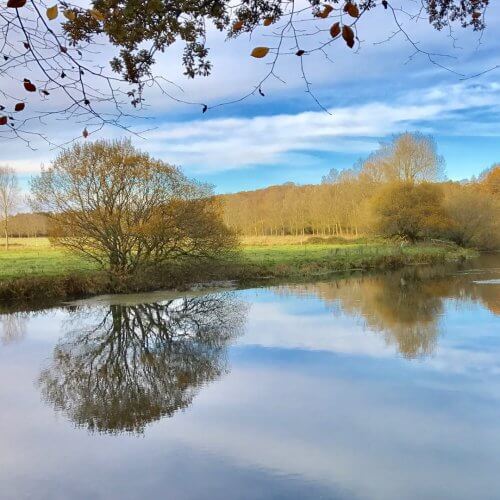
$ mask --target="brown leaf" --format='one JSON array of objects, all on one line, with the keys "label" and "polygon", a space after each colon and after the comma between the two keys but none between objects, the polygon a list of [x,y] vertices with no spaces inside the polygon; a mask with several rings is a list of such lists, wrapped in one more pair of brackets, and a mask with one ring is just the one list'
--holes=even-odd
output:
[{"label": "brown leaf", "polygon": [[96,9],[91,9],[90,11],[90,15],[97,21],[101,22],[105,20],[105,17],[103,13]]},{"label": "brown leaf", "polygon": [[36,90],[36,86],[29,81],[30,80],[25,79],[23,83],[24,85],[25,90],[26,90],[29,92],[35,92]]},{"label": "brown leaf", "polygon": [[325,5],[322,11],[319,12],[315,15],[323,19],[327,18],[332,11],[333,11],[333,7],[330,5]]},{"label": "brown leaf", "polygon": [[335,22],[330,29],[330,34],[332,38],[336,38],[341,32],[340,24],[339,22]]},{"label": "brown leaf", "polygon": [[265,57],[268,53],[270,49],[267,47],[257,47],[253,49],[251,53],[251,56],[257,58],[261,58]]},{"label": "brown leaf", "polygon": [[7,116],[0,116],[0,125],[6,125],[7,123]]},{"label": "brown leaf", "polygon": [[53,20],[57,18],[58,16],[58,6],[57,4],[53,6],[46,9],[46,13],[47,17],[49,20]]},{"label": "brown leaf", "polygon": [[342,28],[342,36],[348,46],[348,47],[353,48],[354,44],[354,32],[350,26],[344,25]]},{"label": "brown leaf", "polygon": [[266,27],[271,25],[274,21],[274,19],[270,17],[266,18],[265,18],[263,22],[263,25],[266,26]]},{"label": "brown leaf", "polygon": [[25,108],[25,103],[21,102],[20,102],[16,104],[14,109],[15,109],[16,113],[17,112],[23,111]]},{"label": "brown leaf", "polygon": [[242,29],[244,25],[244,22],[241,20],[237,20],[233,25],[233,31],[238,31]]},{"label": "brown leaf", "polygon": [[7,7],[12,8],[20,8],[24,6],[26,4],[27,0],[8,0],[7,5]]},{"label": "brown leaf", "polygon": [[345,5],[344,10],[346,12],[352,17],[357,18],[359,17],[359,10],[356,4],[350,2]]},{"label": "brown leaf", "polygon": [[89,133],[87,129],[88,128],[84,128],[84,130],[82,132],[82,136],[86,139],[88,137]]},{"label": "brown leaf", "polygon": [[69,20],[72,21],[76,19],[76,13],[75,11],[70,9],[67,9],[63,11],[63,15]]}]

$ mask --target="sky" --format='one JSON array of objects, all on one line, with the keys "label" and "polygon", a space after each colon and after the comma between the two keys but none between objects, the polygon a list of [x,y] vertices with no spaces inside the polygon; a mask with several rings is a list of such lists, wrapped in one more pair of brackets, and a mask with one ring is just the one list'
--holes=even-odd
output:
[{"label": "sky", "polygon": [[[379,143],[398,133],[417,130],[433,135],[445,160],[448,179],[459,180],[476,175],[500,160],[500,69],[488,70],[500,64],[498,31],[500,27],[500,7],[492,4],[487,13],[487,29],[482,35],[457,27],[437,33],[425,20],[416,23],[400,15],[405,30],[423,51],[442,53],[434,59],[446,68],[431,63],[425,54],[418,54],[402,33],[394,33],[395,26],[388,12],[379,7],[361,19],[358,26],[361,46],[350,50],[341,39],[333,43],[326,54],[319,52],[303,56],[305,72],[318,103],[307,93],[300,69],[300,59],[292,53],[281,56],[275,71],[281,80],[270,78],[261,86],[265,96],[253,95],[237,103],[218,105],[246,95],[269,70],[269,58],[255,59],[248,56],[253,47],[260,45],[277,46],[271,28],[259,28],[250,39],[247,35],[228,41],[214,30],[209,30],[208,43],[214,68],[211,76],[187,81],[179,64],[183,48],[176,44],[157,62],[156,73],[176,83],[167,86],[168,92],[186,101],[207,103],[211,108],[203,114],[199,105],[178,104],[155,88],[145,89],[146,109],[126,124],[135,134],[109,126],[86,139],[130,137],[136,146],[169,163],[180,166],[187,175],[213,184],[215,191],[221,193],[253,189],[291,181],[299,184],[318,183],[331,168],[345,169],[377,148]],[[38,172],[42,163],[48,165],[59,150],[41,141],[34,143],[34,152],[19,141],[0,139],[0,163],[11,165],[18,171],[25,189],[30,177]],[[81,135],[82,124],[53,120],[44,125],[44,129],[58,145]],[[303,41],[306,49],[325,39],[324,32]],[[328,28],[332,20],[314,20],[313,27]],[[106,60],[107,53],[96,57]]]}]

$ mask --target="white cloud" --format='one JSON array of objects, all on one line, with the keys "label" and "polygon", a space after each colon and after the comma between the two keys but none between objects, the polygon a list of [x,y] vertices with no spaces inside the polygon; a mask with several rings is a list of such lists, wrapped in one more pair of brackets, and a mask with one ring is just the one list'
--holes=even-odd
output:
[{"label": "white cloud", "polygon": [[330,109],[331,115],[321,111],[311,111],[293,114],[233,118],[205,119],[183,122],[166,122],[155,131],[148,134],[148,150],[170,162],[182,165],[197,173],[207,173],[283,162],[290,153],[311,151],[329,152],[366,153],[376,147],[378,138],[409,129],[417,128],[432,133],[479,135],[498,135],[498,123],[483,124],[476,132],[467,121],[466,113],[480,107],[486,107],[500,111],[500,85],[493,83],[481,86],[462,83],[445,87],[432,88],[405,96],[393,102],[374,102]]},{"label": "white cloud", "polygon": [[[285,163],[299,153],[303,156],[319,153],[340,153],[365,154],[376,148],[379,138],[406,130],[417,129],[436,134],[494,136],[499,134],[499,125],[495,120],[484,123],[471,123],[467,114],[481,107],[500,113],[500,85],[496,83],[482,84],[461,83],[444,87],[433,87],[410,94],[404,94],[390,102],[377,101],[330,109],[331,114],[321,111],[310,111],[293,114],[278,114],[262,116],[227,118],[205,118],[181,122],[163,122],[158,129],[146,134],[146,141],[135,139],[136,145],[169,162],[183,166],[190,172],[197,174],[206,174],[255,166]],[[56,152],[23,152],[18,145],[11,143],[6,147],[7,158],[4,162],[10,163],[20,172],[36,172],[41,162],[47,162]],[[108,131],[106,137],[119,136],[118,131]]]},{"label": "white cloud", "polygon": [[[154,88],[146,89],[146,112],[155,122],[140,118],[133,122],[136,131],[158,125],[156,130],[145,135],[147,141],[135,140],[138,146],[165,160],[185,167],[191,173],[204,175],[227,170],[295,161],[299,154],[308,166],[307,157],[311,152],[365,154],[375,147],[380,137],[413,127],[435,133],[445,128],[447,133],[489,136],[498,134],[498,123],[485,123],[476,116],[469,120],[464,116],[450,120],[450,114],[463,112],[483,106],[499,108],[499,86],[483,83],[496,75],[490,74],[472,82],[484,84],[478,88],[470,82],[457,83],[458,78],[431,64],[423,57],[415,57],[408,66],[403,65],[413,50],[401,34],[381,46],[373,43],[385,39],[393,28],[384,9],[377,9],[360,22],[361,51],[351,51],[342,43],[335,42],[328,51],[333,63],[328,62],[320,52],[304,58],[308,76],[324,105],[332,105],[332,117],[321,111],[305,92],[297,58],[292,52],[281,60],[275,71],[286,80],[286,85],[275,79],[265,81],[266,98],[253,97],[240,106],[229,106],[212,110],[201,118],[183,121],[186,117],[199,112],[200,108],[177,104]],[[277,41],[269,36],[271,29],[260,29],[250,38],[243,36],[236,40],[226,41],[223,35],[211,29],[208,37],[214,68],[212,76],[188,81],[183,77],[180,62],[182,46],[176,43],[163,55],[159,56],[156,73],[182,86],[184,91],[168,86],[173,94],[188,101],[214,104],[240,97],[255,85],[269,69],[267,61],[248,58],[249,50],[258,43],[272,46]],[[453,49],[451,38],[434,30],[425,22],[416,24],[408,20],[406,27],[424,49],[454,54],[458,59],[445,58],[441,61],[464,73],[480,71],[496,63],[498,41],[495,34],[500,25],[499,10],[490,9],[488,15],[489,28],[478,47],[477,34],[469,30],[457,30],[460,49]],[[15,140],[3,140],[0,163],[10,163],[21,173],[37,172],[41,162],[48,163],[58,151],[43,142],[34,143],[38,150],[34,152]],[[81,135],[83,124],[53,120],[43,125],[43,132],[58,145]],[[93,137],[118,137],[127,134],[121,130],[107,127]],[[96,57],[104,63],[112,50],[104,46],[102,54]],[[53,94],[50,104],[61,104],[58,94]],[[326,32],[308,42],[313,44],[327,36]],[[332,20],[317,21],[323,28]],[[226,114],[235,112],[241,115],[229,119]],[[310,109],[314,111],[294,112],[289,109]]]}]

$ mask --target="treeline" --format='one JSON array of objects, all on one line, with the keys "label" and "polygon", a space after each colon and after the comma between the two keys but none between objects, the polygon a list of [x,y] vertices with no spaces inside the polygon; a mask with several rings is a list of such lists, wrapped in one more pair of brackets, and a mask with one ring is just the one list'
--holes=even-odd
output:
[{"label": "treeline", "polygon": [[329,184],[297,186],[291,183],[258,190],[222,196],[224,203],[224,222],[239,234],[248,236],[291,235],[356,236],[365,230],[363,201],[370,195],[371,187],[353,180]]},{"label": "treeline", "polygon": [[13,215],[8,218],[7,232],[10,237],[36,237],[47,236],[48,232],[48,219],[45,214],[33,213],[18,213],[20,214]]},{"label": "treeline", "polygon": [[443,159],[438,155],[436,145],[432,138],[419,134],[405,133],[395,138],[352,168],[341,171],[331,170],[321,184],[300,186],[290,183],[258,190],[221,196],[225,207],[224,218],[227,225],[241,235],[251,236],[292,235],[312,235],[349,237],[362,235],[399,236],[414,240],[424,237],[446,238],[463,245],[491,248],[500,248],[500,165],[494,165],[477,179],[465,182],[444,182]]}]

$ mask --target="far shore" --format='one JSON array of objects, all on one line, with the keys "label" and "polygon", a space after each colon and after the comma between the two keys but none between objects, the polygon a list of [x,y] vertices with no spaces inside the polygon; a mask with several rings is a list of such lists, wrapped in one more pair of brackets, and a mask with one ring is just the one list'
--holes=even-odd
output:
[{"label": "far shore", "polygon": [[10,251],[0,251],[0,307],[9,309],[13,306],[55,305],[59,302],[88,298],[106,294],[152,292],[158,290],[184,291],[193,290],[206,292],[213,288],[261,283],[274,279],[314,279],[340,272],[395,269],[405,266],[438,264],[443,262],[465,260],[478,255],[476,251],[440,242],[424,242],[417,244],[405,244],[383,241],[371,241],[360,239],[349,241],[336,241],[302,237],[266,237],[245,239],[240,251],[224,261],[210,261],[197,266],[168,266],[142,271],[133,276],[110,281],[108,274],[76,256],[50,245],[46,238],[38,238],[14,240]]}]

